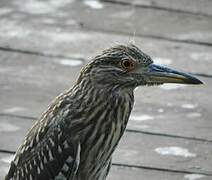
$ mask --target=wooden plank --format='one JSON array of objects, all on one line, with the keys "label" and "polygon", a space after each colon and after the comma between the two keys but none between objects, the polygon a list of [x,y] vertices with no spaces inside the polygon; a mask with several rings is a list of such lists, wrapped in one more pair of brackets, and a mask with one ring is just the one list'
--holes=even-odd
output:
[{"label": "wooden plank", "polygon": [[[187,86],[181,86],[169,85],[171,86],[166,85],[157,87],[149,87],[147,88],[143,87],[138,89],[135,94],[136,103],[133,111],[131,120],[129,121],[128,128],[130,129],[139,130],[147,132],[162,133],[173,135],[205,139],[211,141],[212,139],[212,134],[211,130],[212,126],[211,118],[212,114],[210,110],[211,102],[208,98],[208,94],[210,94],[212,81],[210,78],[202,80],[207,84],[201,87]],[[166,89],[168,88],[174,88],[172,89]]]},{"label": "wooden plank", "polygon": [[191,177],[198,177],[202,180],[210,180],[211,178],[212,177],[202,175],[192,174],[176,173],[164,171],[159,171],[142,169],[134,168],[129,168],[113,166],[109,174],[108,180],[128,180],[133,178],[135,180],[142,180],[140,179],[147,180],[162,180],[169,179],[174,180],[185,179],[191,179]]},{"label": "wooden plank", "polygon": [[[58,35],[53,33],[55,29],[45,29],[45,27],[40,27],[45,33],[40,32],[36,27],[32,26],[28,27],[28,26],[23,25],[23,31],[20,32],[21,35],[25,31],[31,32],[23,37],[17,36],[13,37],[5,35],[5,33],[0,33],[1,40],[0,42],[0,46],[5,47],[7,46],[13,49],[18,49],[20,50],[47,54],[51,56],[56,55],[54,56],[60,55],[59,56],[83,58],[87,61],[90,57],[95,55],[98,52],[102,50],[118,43],[127,43],[132,42],[133,37],[129,37],[120,35],[113,35],[105,33],[90,32],[74,30],[66,31],[61,31],[59,36],[66,38],[62,39],[58,36],[57,42],[52,38]],[[135,37],[134,42],[147,53],[151,55],[154,59],[159,61],[159,63],[169,64],[185,70],[187,71],[205,74],[211,73],[208,69],[212,62],[209,60],[212,58],[211,47],[207,47],[203,46],[169,42],[165,41],[142,38]],[[45,46],[47,41],[52,46]],[[19,27],[13,27],[10,33],[12,33],[14,28],[15,29]],[[6,22],[3,26],[9,26]],[[73,38],[74,35],[77,38]],[[98,40],[101,39],[101,42]]]},{"label": "wooden plank", "polygon": [[[78,26],[74,24],[68,25],[65,23],[69,20],[62,20],[55,17],[51,17],[51,13],[40,14],[40,15],[27,12],[20,14],[29,20],[19,17],[20,12],[12,8],[12,12],[5,16],[0,20],[0,26],[2,27],[0,30],[0,47],[12,49],[17,49],[21,51],[27,51],[50,55],[70,57],[78,57],[88,59],[88,57],[95,55],[99,51],[119,42],[124,43],[135,41],[144,51],[150,54],[154,58],[162,62],[180,66],[179,67],[191,72],[201,73],[205,74],[209,73],[207,67],[212,65],[210,59],[212,58],[211,47],[164,41],[155,39],[133,37],[133,34],[128,36],[111,34],[99,32],[91,32],[80,30]],[[76,6],[79,8],[85,8],[87,9],[85,5],[73,3],[67,13],[74,13],[76,10],[70,11]],[[50,18],[55,22],[51,25],[47,25],[43,22],[47,18]],[[5,1],[2,7],[12,6]],[[94,15],[96,11],[88,9],[88,12],[92,11]],[[114,10],[115,8],[108,6],[109,9]],[[205,33],[204,37],[210,34]],[[122,6],[117,6],[121,9],[122,9]],[[68,15],[64,16],[67,18]]]},{"label": "wooden plank", "polygon": [[[53,10],[44,9],[44,12],[39,12],[40,8],[36,8],[38,1],[34,1],[30,4],[23,1],[11,1],[13,2],[4,3],[1,7],[8,7],[12,10],[0,20],[1,29],[0,33],[2,37],[6,36],[8,38],[24,38],[29,35],[31,39],[30,43],[39,43],[39,45],[44,46],[48,49],[50,47],[54,48],[56,41],[63,41],[63,46],[67,46],[67,41],[71,40],[75,42],[79,40],[83,40],[89,38],[79,33],[73,34],[68,39],[67,32],[71,29],[75,29],[81,27],[86,27],[86,29],[114,32],[118,34],[125,33],[132,37],[134,34],[143,36],[158,37],[168,39],[189,41],[193,41],[212,45],[212,33],[211,35],[212,22],[210,17],[206,17],[182,13],[164,11],[152,9],[140,8],[135,8],[131,6],[116,5],[109,3],[98,2],[101,4],[100,9],[91,8],[88,4],[82,1],[69,2],[65,4],[61,3],[59,7],[52,7]],[[44,36],[49,39],[51,38],[54,43],[53,44],[46,40],[44,44],[37,42],[33,42],[33,36],[30,31],[27,30],[30,28],[34,28],[37,32],[37,37]],[[41,4],[47,8],[49,5],[47,1]],[[45,24],[47,18],[48,20],[53,22],[50,24]],[[6,43],[9,41],[4,41],[0,43]]]},{"label": "wooden plank", "polygon": [[13,159],[13,155],[5,153],[0,153],[0,179],[4,179],[5,175],[8,171],[10,161]]},{"label": "wooden plank", "polygon": [[[76,80],[80,67],[75,65],[84,63],[80,61],[75,59],[71,59],[51,58],[33,55],[25,55],[18,53],[2,52],[0,56],[1,56],[0,64],[2,65],[0,69],[0,78],[1,86],[0,90],[1,94],[1,112],[10,113],[16,113],[20,115],[31,116],[37,117],[47,106],[53,98],[66,89],[72,86]],[[73,67],[69,66],[73,64]]]},{"label": "wooden plank", "polygon": [[130,0],[132,1],[124,0],[103,0],[106,2],[112,2],[128,4],[139,6],[141,6],[153,8],[157,8],[171,11],[172,10],[179,11],[179,13],[182,12],[192,13],[196,14],[207,15],[212,15],[212,11],[211,10],[212,6],[212,2],[209,0],[177,0],[179,1],[173,0],[156,0],[158,1],[150,0]]},{"label": "wooden plank", "polygon": [[122,138],[118,148],[115,152],[113,162],[118,163],[132,165],[154,167],[158,167],[158,168],[175,170],[184,172],[185,171],[199,173],[204,173],[212,175],[212,161],[211,156],[212,150],[212,144],[210,143],[200,142],[188,140],[176,139],[167,137],[153,136],[145,135],[141,135],[134,133],[125,133],[124,137]]},{"label": "wooden plank", "polygon": [[104,8],[98,11],[89,7],[82,6],[76,9],[80,12],[84,12],[80,14],[73,15],[78,21],[82,22],[83,26],[91,30],[95,29],[99,31],[107,31],[119,34],[122,33],[133,36],[135,34],[145,36],[155,37],[176,40],[190,41],[194,41],[211,45],[212,41],[211,31],[212,25],[211,17],[205,17],[201,16],[182,13],[163,11],[154,9],[138,8],[131,6],[124,6],[116,4],[104,3]]},{"label": "wooden plank", "polygon": [[[134,180],[146,179],[151,180],[156,180],[154,179],[160,180],[169,179],[176,180],[183,179],[183,178],[188,176],[190,174],[179,173],[175,173],[171,172],[151,170],[136,168],[131,168],[115,166],[112,166],[111,170],[109,174],[108,180],[128,180],[132,178],[132,176]],[[13,155],[5,153],[0,153],[0,179],[3,179],[8,170],[9,166],[9,163],[13,157]],[[211,177],[203,176],[202,180],[209,180],[210,178]]]},{"label": "wooden plank", "polygon": [[31,119],[26,119],[14,117],[10,117],[0,116],[0,137],[1,135],[0,142],[0,149],[2,150],[6,150],[11,151],[13,152],[17,150],[18,148],[22,143],[25,136],[27,132],[31,127],[34,122],[35,121],[29,120]]}]

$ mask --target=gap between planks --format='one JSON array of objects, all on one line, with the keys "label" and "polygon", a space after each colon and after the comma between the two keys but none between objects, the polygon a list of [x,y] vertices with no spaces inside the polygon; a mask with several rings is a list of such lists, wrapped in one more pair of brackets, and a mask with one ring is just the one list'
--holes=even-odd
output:
[{"label": "gap between planks", "polygon": [[[208,42],[204,42],[192,40],[183,40],[182,38],[182,40],[169,37],[161,36],[146,34],[142,34],[136,33],[136,37],[146,38],[151,39],[155,39],[162,40],[170,42],[175,42],[188,44],[195,45],[200,45],[210,47],[212,47],[212,43]],[[120,35],[130,36],[133,34],[131,33],[125,32],[121,32],[113,30],[107,30],[99,28],[95,28],[93,27],[91,28],[90,26],[86,26],[86,25],[82,23],[81,28],[88,31],[97,32],[101,32],[109,34]]]},{"label": "gap between planks", "polygon": [[[179,139],[183,139],[195,141],[210,143],[212,143],[212,140],[200,138],[186,136],[182,136],[170,134],[164,133],[160,133],[147,131],[137,130],[130,129],[126,129],[126,132],[129,133],[135,133],[148,135],[153,136],[158,136],[172,138]],[[32,120],[34,121],[38,119],[39,118],[34,117],[19,115],[4,113],[0,113],[0,118],[1,116],[10,117],[24,119],[28,120]]]},{"label": "gap between planks", "polygon": [[[135,165],[120,163],[112,163],[112,166],[114,166],[128,168],[145,169],[145,170],[165,172],[177,173],[182,174],[197,174],[197,173],[197,172],[193,171],[179,170],[173,169],[163,168],[155,167],[147,166],[139,165]],[[0,149],[0,153],[5,154],[15,154],[15,151],[11,151],[2,149]],[[212,173],[203,172],[199,172],[198,171],[198,175],[199,174],[207,176],[212,176]]]},{"label": "gap between planks", "polygon": [[212,17],[212,15],[206,13],[194,12],[178,9],[170,8],[161,6],[147,5],[138,4],[134,4],[130,2],[115,1],[113,0],[102,0],[102,2],[114,4],[126,6],[132,6],[137,8],[152,9],[164,11],[170,12],[187,14],[199,16],[208,17]]},{"label": "gap between planks", "polygon": [[[51,54],[47,53],[32,51],[19,49],[4,47],[0,47],[0,51],[4,51],[17,53],[30,55],[34,55],[43,57],[52,58],[50,57],[54,58],[69,59],[76,59],[80,61],[82,61],[83,65],[86,61],[86,60],[82,58],[72,57],[70,56],[56,55]],[[202,77],[208,78],[212,78],[212,74],[198,73],[192,72],[194,73],[189,73],[195,75]]]}]

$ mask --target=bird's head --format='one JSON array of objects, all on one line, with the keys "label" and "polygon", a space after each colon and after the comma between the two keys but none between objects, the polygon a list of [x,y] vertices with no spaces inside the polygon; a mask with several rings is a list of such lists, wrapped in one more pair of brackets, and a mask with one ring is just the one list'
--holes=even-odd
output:
[{"label": "bird's head", "polygon": [[165,83],[170,83],[193,84],[202,84],[202,82],[193,76],[189,74],[177,71],[167,67],[157,65],[153,63],[151,57],[142,52],[139,48],[131,44],[126,46],[124,45],[119,45],[111,48],[104,51],[99,55],[94,58],[90,63],[85,66],[81,72],[80,77],[78,81],[88,76],[92,81],[98,85],[111,86],[130,87],[134,88],[138,86],[145,85],[157,85]]}]

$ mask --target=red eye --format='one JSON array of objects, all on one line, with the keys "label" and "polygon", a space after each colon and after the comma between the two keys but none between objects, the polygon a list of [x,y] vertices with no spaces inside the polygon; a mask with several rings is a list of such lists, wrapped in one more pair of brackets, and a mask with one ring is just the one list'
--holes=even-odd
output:
[{"label": "red eye", "polygon": [[135,62],[131,60],[123,60],[121,63],[122,68],[128,71],[129,71],[133,70],[135,66]]}]

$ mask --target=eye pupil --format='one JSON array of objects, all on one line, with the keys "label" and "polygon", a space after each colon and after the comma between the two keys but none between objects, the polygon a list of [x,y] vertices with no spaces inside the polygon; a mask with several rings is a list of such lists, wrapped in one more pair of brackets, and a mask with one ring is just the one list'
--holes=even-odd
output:
[{"label": "eye pupil", "polygon": [[125,67],[130,67],[131,66],[131,62],[127,61],[123,61],[125,62],[123,63]]},{"label": "eye pupil", "polygon": [[122,67],[127,70],[132,70],[134,67],[134,63],[132,61],[128,60],[123,60],[122,63]]}]

